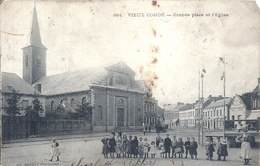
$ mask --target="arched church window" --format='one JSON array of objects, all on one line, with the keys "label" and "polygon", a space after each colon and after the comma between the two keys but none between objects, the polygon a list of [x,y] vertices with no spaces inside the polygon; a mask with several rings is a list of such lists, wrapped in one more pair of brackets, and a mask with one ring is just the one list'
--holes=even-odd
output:
[{"label": "arched church window", "polygon": [[76,107],[76,102],[75,98],[72,98],[71,101],[71,106],[74,110]]},{"label": "arched church window", "polygon": [[54,111],[55,101],[53,99],[51,102],[51,111]]},{"label": "arched church window", "polygon": [[27,55],[26,53],[25,60],[25,66],[28,67],[29,61],[28,53]]},{"label": "arched church window", "polygon": [[96,115],[97,120],[102,120],[102,106],[99,105],[97,108]]},{"label": "arched church window", "polygon": [[37,67],[41,67],[41,57],[42,56],[38,55],[36,57],[36,65]]},{"label": "arched church window", "polygon": [[82,100],[82,105],[83,105],[87,104],[87,100],[86,97],[83,97]]}]

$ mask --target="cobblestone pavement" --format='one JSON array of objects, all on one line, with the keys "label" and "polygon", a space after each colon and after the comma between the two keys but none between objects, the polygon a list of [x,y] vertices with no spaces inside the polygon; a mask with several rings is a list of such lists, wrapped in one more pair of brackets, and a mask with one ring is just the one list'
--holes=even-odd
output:
[{"label": "cobblestone pavement", "polygon": [[[2,165],[9,166],[50,165],[70,166],[73,165],[90,165],[101,166],[105,165],[132,166],[146,165],[171,166],[169,165],[180,166],[220,166],[236,166],[243,165],[243,161],[238,157],[240,149],[238,148],[229,148],[228,150],[229,156],[227,157],[227,161],[216,161],[216,154],[214,154],[214,160],[212,161],[205,160],[205,147],[199,145],[198,152],[198,160],[191,160],[188,155],[188,159],[161,158],[158,150],[155,158],[148,158],[144,160],[135,158],[122,158],[110,159],[112,158],[104,159],[101,153],[102,146],[101,139],[102,134],[97,134],[97,136],[78,138],[62,139],[58,140],[60,144],[60,153],[61,151],[60,161],[56,162],[57,161],[49,162],[50,156],[51,143],[48,138],[47,141],[30,142],[6,144],[3,147],[2,161]],[[171,139],[173,134],[177,134],[177,137],[182,137],[185,141],[187,136],[195,136],[196,139],[197,134],[195,130],[177,130],[169,131],[165,133],[161,133],[161,137],[165,139],[166,134],[170,134]],[[259,164],[259,149],[253,149],[253,159],[250,161],[251,165],[258,166]],[[155,139],[157,133],[149,133],[145,136],[140,133],[132,133],[132,135],[140,136],[147,137],[149,142]],[[78,164],[80,160],[81,158],[81,164]]]}]

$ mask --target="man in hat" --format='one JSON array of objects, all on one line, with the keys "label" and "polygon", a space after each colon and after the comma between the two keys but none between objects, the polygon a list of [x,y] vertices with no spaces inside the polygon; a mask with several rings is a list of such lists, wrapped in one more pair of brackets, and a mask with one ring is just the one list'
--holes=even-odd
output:
[{"label": "man in hat", "polygon": [[170,137],[169,139],[169,134],[167,134],[167,139],[166,137],[164,142],[165,152],[165,158],[167,158],[167,152],[168,154],[168,158],[170,158],[170,149],[171,145],[172,145]]}]

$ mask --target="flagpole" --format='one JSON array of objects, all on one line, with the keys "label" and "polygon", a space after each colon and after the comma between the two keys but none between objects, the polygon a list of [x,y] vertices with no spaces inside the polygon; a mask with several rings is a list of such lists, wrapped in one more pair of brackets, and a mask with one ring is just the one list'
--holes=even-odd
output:
[{"label": "flagpole", "polygon": [[226,107],[225,98],[225,83],[226,79],[225,66],[225,62],[226,64],[225,59],[226,61],[225,56],[224,54],[224,62],[223,60],[224,64],[224,71],[223,76],[224,82],[223,80],[224,84],[223,86],[224,90],[224,106],[223,115],[224,113],[223,118],[224,116],[223,121],[223,139],[225,139],[225,105]]},{"label": "flagpole", "polygon": [[[203,100],[204,102],[203,93],[203,80],[204,76],[203,74],[202,81],[202,91],[201,104],[201,111],[200,109],[201,114],[201,118],[203,121]],[[204,133],[203,135],[204,122],[202,122],[202,147],[203,145],[203,139]],[[205,72],[204,67],[203,68],[203,72]]]},{"label": "flagpole", "polygon": [[198,142],[200,145],[200,133],[201,121],[200,123],[201,119],[200,104],[200,69],[199,71],[198,75],[199,73],[198,78],[198,116],[199,114],[198,121]]}]

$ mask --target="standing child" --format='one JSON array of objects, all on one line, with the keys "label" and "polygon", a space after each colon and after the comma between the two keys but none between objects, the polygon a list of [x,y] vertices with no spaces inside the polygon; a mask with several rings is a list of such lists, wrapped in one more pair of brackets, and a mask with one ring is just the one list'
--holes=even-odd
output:
[{"label": "standing child", "polygon": [[122,145],[122,149],[120,150],[122,150],[123,158],[126,157],[127,151],[127,141],[128,143],[127,136],[125,135],[123,135]]},{"label": "standing child", "polygon": [[159,145],[161,138],[159,134],[159,132],[156,138],[156,145],[157,149],[159,149]]},{"label": "standing child", "polygon": [[190,150],[190,139],[191,138],[187,137],[187,140],[184,145],[185,147],[185,151],[186,157],[184,158],[187,158],[187,156]]},{"label": "standing child", "polygon": [[138,146],[138,153],[140,158],[143,158],[144,151],[143,150],[143,144],[142,137],[139,137]]},{"label": "standing child", "polygon": [[208,137],[206,143],[205,142],[206,149],[206,153],[207,157],[206,160],[208,160],[212,161],[213,159],[212,160],[213,156],[213,152],[215,151],[213,144],[212,137]]},{"label": "standing child", "polygon": [[108,158],[107,153],[108,155],[109,149],[108,144],[108,140],[105,136],[101,141],[103,143],[102,152],[103,156],[104,154],[104,158]]},{"label": "standing child", "polygon": [[220,137],[217,137],[217,140],[215,144],[217,152],[219,162],[221,159],[221,144]]},{"label": "standing child", "polygon": [[227,145],[227,141],[226,140],[222,140],[221,143],[221,156],[223,156],[223,160],[221,161],[226,161],[226,156],[228,156]]},{"label": "standing child", "polygon": [[54,156],[58,157],[57,158],[56,162],[57,161],[59,161],[60,152],[59,151],[59,147],[58,149],[59,145],[59,144],[56,139],[53,139],[52,142],[52,147],[51,154],[52,156],[50,160],[48,161],[52,161]]},{"label": "standing child", "polygon": [[148,155],[149,150],[149,146],[150,146],[148,142],[147,143],[148,139],[146,138],[144,138],[144,146],[143,144],[144,148],[144,158],[147,158],[145,157],[149,158]]},{"label": "standing child", "polygon": [[117,156],[117,158],[120,158],[121,156],[122,140],[119,134],[118,134],[115,140],[116,144],[116,149],[115,149]]},{"label": "standing child", "polygon": [[175,157],[176,159],[176,155],[175,150],[177,146],[177,141],[176,136],[173,136],[172,143],[172,157],[171,157],[172,159],[174,155]]},{"label": "standing child", "polygon": [[[179,138],[177,142],[177,148],[175,149],[175,153],[180,155],[179,156],[178,158],[183,158],[184,149],[183,148],[184,144],[182,140],[182,138]],[[177,152],[178,147],[179,149]]]},{"label": "standing child", "polygon": [[160,157],[163,158],[164,158],[165,151],[164,147],[163,142],[160,142],[159,145],[160,153]]},{"label": "standing child", "polygon": [[109,141],[110,153],[110,157],[113,158],[114,158],[115,148],[116,144],[115,139],[113,134],[112,133],[112,137]]},{"label": "standing child", "polygon": [[138,141],[137,136],[134,136],[134,139],[132,145],[133,147],[132,150],[133,148],[132,153],[133,154],[135,159],[136,158],[138,157]]},{"label": "standing child", "polygon": [[130,135],[128,140],[127,141],[127,150],[126,151],[128,159],[130,156],[131,158],[132,151],[131,151],[132,149],[131,145],[132,141],[132,136]]},{"label": "standing child", "polygon": [[190,143],[190,151],[191,159],[194,159],[194,155],[196,160],[197,158],[198,160],[197,156],[197,150],[198,146],[197,142],[196,142],[194,137],[192,137],[192,139]]},{"label": "standing child", "polygon": [[155,151],[156,147],[155,146],[155,142],[153,141],[152,140],[150,148],[150,152],[149,153],[151,154],[151,158],[155,158]]}]

